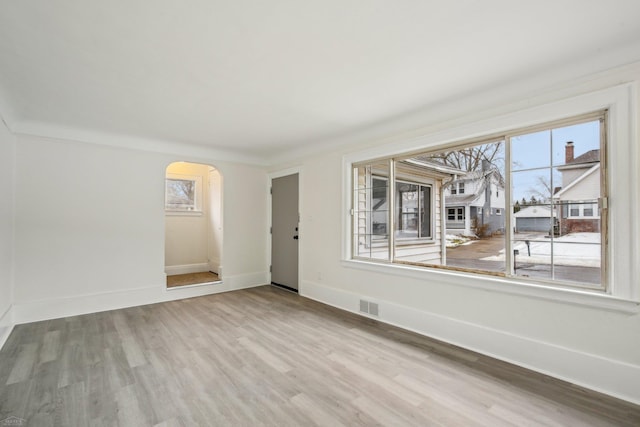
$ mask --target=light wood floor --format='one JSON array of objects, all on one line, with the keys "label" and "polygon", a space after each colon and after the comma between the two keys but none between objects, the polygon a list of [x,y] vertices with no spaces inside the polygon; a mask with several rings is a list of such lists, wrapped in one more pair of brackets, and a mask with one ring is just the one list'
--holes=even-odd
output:
[{"label": "light wood floor", "polygon": [[167,276],[167,287],[169,288],[199,284],[207,283],[216,282],[220,281],[219,277],[216,273],[210,272],[199,272],[197,273],[191,273],[176,275]]},{"label": "light wood floor", "polygon": [[267,285],[248,290],[16,326],[0,354],[0,421],[12,416],[26,420],[26,426],[261,426],[357,426],[361,425],[472,426],[640,426],[640,407],[405,331],[334,309]]}]

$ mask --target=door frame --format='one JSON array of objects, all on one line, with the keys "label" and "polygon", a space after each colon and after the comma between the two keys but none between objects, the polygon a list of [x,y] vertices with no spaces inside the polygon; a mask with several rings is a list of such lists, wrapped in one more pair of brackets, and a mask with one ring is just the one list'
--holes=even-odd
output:
[{"label": "door frame", "polygon": [[298,234],[300,238],[298,242],[298,294],[303,296],[304,290],[304,286],[302,282],[303,272],[301,241],[304,241],[304,225],[302,208],[303,204],[303,197],[302,193],[303,183],[303,174],[302,167],[298,166],[271,172],[267,176],[266,191],[268,202],[266,230],[267,234],[267,269],[269,276],[269,283],[271,283],[271,272],[269,266],[272,266],[272,236],[270,229],[272,226],[272,210],[273,210],[271,193],[272,181],[277,178],[291,175],[298,174],[298,212],[299,216],[298,229]]},{"label": "door frame", "polygon": [[[206,256],[208,260],[206,263],[191,264],[187,264],[183,266],[177,266],[172,270],[173,274],[178,274],[202,271],[199,267],[206,267],[207,270],[211,271],[210,253],[211,236],[212,232],[209,222],[213,215],[211,208],[212,201],[211,196],[211,172],[218,173],[220,182],[217,194],[220,210],[219,215],[221,231],[220,236],[221,240],[217,272],[219,280],[215,282],[199,283],[191,285],[184,285],[168,288],[165,281],[164,291],[173,291],[193,287],[208,286],[212,284],[218,284],[223,283],[222,276],[222,271],[224,255],[224,176],[220,168],[211,161],[198,159],[192,160],[176,158],[164,165],[163,171],[164,183],[169,175],[167,171],[173,164],[184,164],[207,167],[208,171],[202,178],[200,190],[201,203],[207,203],[207,214],[202,216],[206,222]],[[173,266],[167,266],[166,260],[167,246],[167,213],[165,206],[166,189],[165,184],[163,187],[163,202],[162,206],[163,218],[163,271],[165,278],[168,276],[167,268]],[[188,214],[185,216],[194,216]]]}]

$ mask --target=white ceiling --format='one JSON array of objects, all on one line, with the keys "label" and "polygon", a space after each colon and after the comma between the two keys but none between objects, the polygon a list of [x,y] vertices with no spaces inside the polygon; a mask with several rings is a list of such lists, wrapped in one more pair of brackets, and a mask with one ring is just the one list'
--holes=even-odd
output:
[{"label": "white ceiling", "polygon": [[97,2],[82,0],[0,0],[0,112],[11,128],[25,131],[36,126],[203,145],[252,156],[261,156],[328,143],[384,121],[472,93],[485,90],[587,58],[610,57],[612,52],[625,48],[635,57],[618,56],[616,62],[633,62],[640,59],[640,1],[636,0],[459,0],[455,1],[403,0],[113,0]]}]

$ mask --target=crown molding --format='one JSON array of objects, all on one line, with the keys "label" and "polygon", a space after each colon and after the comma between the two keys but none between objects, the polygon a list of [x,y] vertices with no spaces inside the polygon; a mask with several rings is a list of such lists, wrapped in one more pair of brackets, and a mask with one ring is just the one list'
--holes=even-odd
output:
[{"label": "crown molding", "polygon": [[199,158],[207,158],[219,161],[238,163],[261,166],[266,166],[264,158],[228,150],[224,150],[209,146],[166,140],[103,132],[92,130],[68,127],[45,123],[29,121],[21,121],[13,125],[12,132],[17,135],[56,139],[126,149]]}]

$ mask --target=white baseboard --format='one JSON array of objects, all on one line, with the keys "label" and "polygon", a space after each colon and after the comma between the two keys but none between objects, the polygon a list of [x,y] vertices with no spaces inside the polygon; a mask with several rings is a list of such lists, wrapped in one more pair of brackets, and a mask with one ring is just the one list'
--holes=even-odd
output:
[{"label": "white baseboard", "polygon": [[[571,349],[459,320],[442,316],[386,301],[373,299],[310,281],[303,281],[300,291],[300,295],[326,304],[430,337],[526,368],[640,405],[640,366],[634,365]],[[359,312],[359,299],[379,303],[379,317],[374,317]]]},{"label": "white baseboard", "polygon": [[209,260],[208,266],[208,270],[214,272],[219,275],[221,275],[221,269],[220,260],[216,258],[214,259]]},{"label": "white baseboard", "polygon": [[268,272],[259,272],[226,277],[219,283],[175,289],[167,289],[164,283],[154,286],[126,290],[48,299],[16,303],[13,307],[13,323],[19,324],[85,314],[156,303],[236,290],[264,285],[268,283]]},{"label": "white baseboard", "polygon": [[194,273],[203,272],[209,271],[210,267],[208,263],[200,263],[196,264],[192,264],[169,266],[165,266],[165,273],[168,275],[173,275]]},{"label": "white baseboard", "polygon": [[13,319],[13,306],[9,305],[4,312],[0,314],[0,350],[2,349],[12,331],[14,326]]},{"label": "white baseboard", "polygon": [[14,325],[9,325],[4,327],[0,327],[0,350],[1,350],[8,339],[10,335],[13,330]]},{"label": "white baseboard", "polygon": [[238,275],[228,276],[223,275],[222,279],[224,283],[231,287],[233,289],[240,289],[262,285],[270,283],[270,274],[267,270],[263,272],[257,272]]}]

